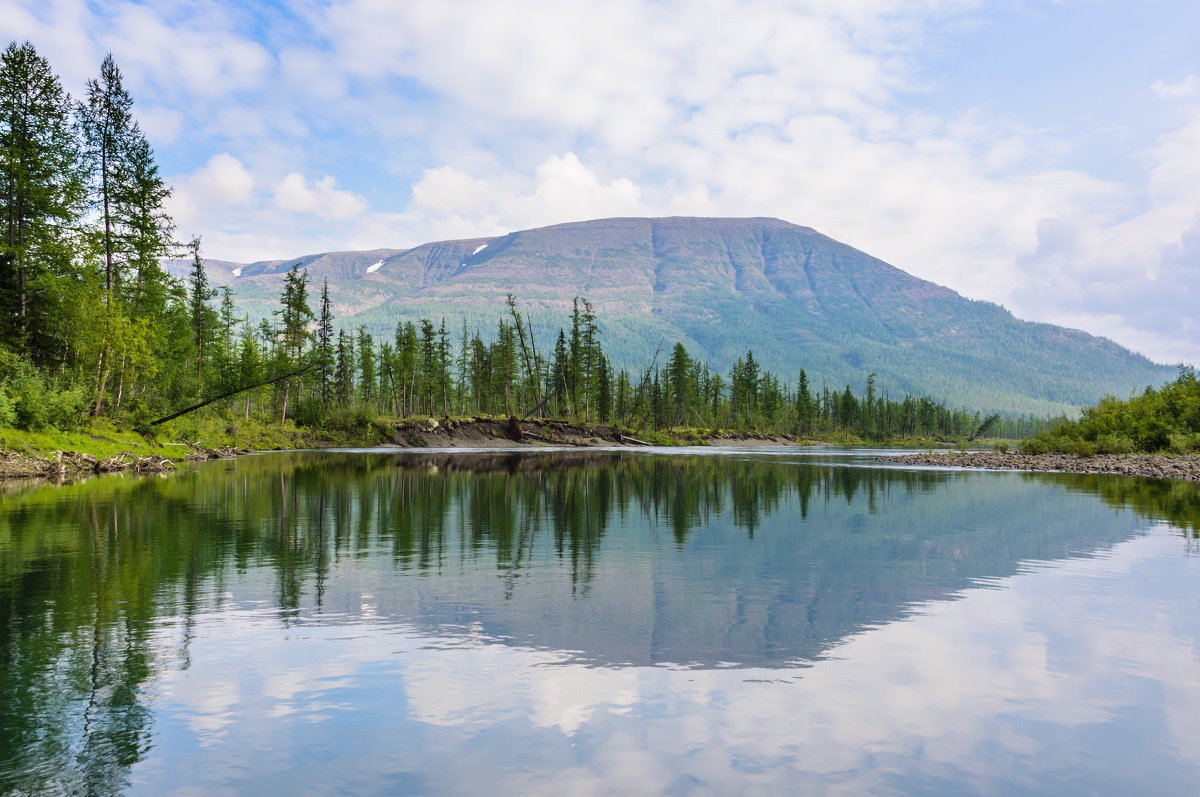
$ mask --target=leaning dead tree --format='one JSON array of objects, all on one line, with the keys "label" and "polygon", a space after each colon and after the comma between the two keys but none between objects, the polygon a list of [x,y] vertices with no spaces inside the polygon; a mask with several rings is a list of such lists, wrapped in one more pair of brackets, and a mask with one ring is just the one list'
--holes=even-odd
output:
[{"label": "leaning dead tree", "polygon": [[313,368],[316,364],[310,364],[302,368],[274,378],[251,385],[242,387],[211,398],[170,415],[150,422],[150,426],[158,425],[175,419],[216,402],[232,397],[246,391],[265,386],[298,376]]}]

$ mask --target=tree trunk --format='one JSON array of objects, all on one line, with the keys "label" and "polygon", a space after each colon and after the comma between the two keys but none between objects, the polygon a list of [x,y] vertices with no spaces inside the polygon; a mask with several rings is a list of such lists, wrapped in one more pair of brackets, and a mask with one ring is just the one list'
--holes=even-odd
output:
[{"label": "tree trunk", "polygon": [[110,373],[110,359],[107,345],[101,353],[100,361],[98,367],[100,373],[99,382],[95,406],[93,412],[93,417],[98,418],[101,410],[103,398]]},{"label": "tree trunk", "polygon": [[399,401],[397,395],[396,382],[393,372],[389,366],[388,373],[388,377],[391,389],[394,412],[399,416],[401,412]]},{"label": "tree trunk", "polygon": [[120,374],[118,384],[117,394],[115,400],[114,409],[119,409],[122,400],[123,392],[123,387],[125,372],[126,357],[123,357],[118,370]]},{"label": "tree trunk", "polygon": [[101,167],[105,237],[106,279],[106,306],[111,304],[113,284],[113,271],[109,196],[107,156],[107,146],[101,146]]},{"label": "tree trunk", "polygon": [[18,201],[18,209],[16,242],[18,273],[20,301],[20,325],[23,350],[28,350],[28,324],[27,301],[27,270],[23,248],[24,240],[24,214],[23,201]]}]

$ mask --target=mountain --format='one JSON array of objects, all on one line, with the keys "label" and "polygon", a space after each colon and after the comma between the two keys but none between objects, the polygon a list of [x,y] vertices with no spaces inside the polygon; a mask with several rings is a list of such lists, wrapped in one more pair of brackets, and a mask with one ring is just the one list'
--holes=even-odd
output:
[{"label": "mountain", "polygon": [[[411,249],[329,253],[247,264],[208,261],[209,277],[216,284],[232,284],[244,311],[257,319],[276,308],[283,274],[297,263],[309,270],[315,297],[327,277],[338,323],[389,336],[398,321],[444,317],[456,340],[463,321],[487,334],[504,312],[505,295],[511,291],[530,314],[541,351],[549,351],[559,327],[568,324],[572,297],[584,296],[595,306],[605,346],[616,364],[636,371],[648,365],[661,339],[660,365],[675,340],[722,370],[749,349],[764,367],[792,380],[802,367],[816,386],[861,388],[869,372],[878,373],[877,385],[894,396],[910,391],[974,409],[1042,413],[1067,411],[1111,394],[1120,396],[1170,378],[1174,371],[1106,340],[1077,330],[1019,320],[999,305],[967,299],[949,289],[921,279],[811,229],[770,218],[617,218],[556,225],[494,237],[429,243]],[[175,261],[173,271],[186,274],[186,265]]]}]

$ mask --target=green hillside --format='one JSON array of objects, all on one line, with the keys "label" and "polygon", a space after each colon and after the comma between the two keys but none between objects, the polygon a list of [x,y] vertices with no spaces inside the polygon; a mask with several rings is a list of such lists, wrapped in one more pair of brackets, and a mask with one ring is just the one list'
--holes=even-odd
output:
[{"label": "green hillside", "polygon": [[649,362],[659,342],[683,341],[690,351],[723,369],[750,348],[765,368],[789,376],[804,367],[815,384],[860,386],[867,372],[877,372],[880,389],[896,394],[927,394],[954,405],[986,410],[1056,413],[1167,381],[1175,372],[1104,339],[1076,330],[1021,321],[999,305],[966,299],[947,288],[925,281],[810,229],[774,219],[622,218],[557,225],[498,237],[431,243],[407,250],[331,253],[244,265],[216,262],[209,265],[213,281],[232,283],[243,310],[255,318],[276,308],[283,275],[296,261],[306,266],[315,286],[327,277],[339,323],[388,336],[399,320],[446,317],[448,328],[493,328],[504,312],[504,294],[514,292],[531,314],[539,345],[548,349],[576,295],[586,296],[596,308],[607,348],[617,365],[637,370]]}]

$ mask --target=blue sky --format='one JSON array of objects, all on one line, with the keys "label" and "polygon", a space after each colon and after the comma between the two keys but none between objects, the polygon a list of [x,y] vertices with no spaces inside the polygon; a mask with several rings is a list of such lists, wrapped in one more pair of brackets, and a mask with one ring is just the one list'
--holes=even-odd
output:
[{"label": "blue sky", "polygon": [[1063,324],[1106,336],[1164,362],[1200,362],[1200,11],[1196,0],[908,0],[509,2],[474,0],[263,3],[0,0],[0,37],[33,41],[76,95],[110,50],[125,74],[138,116],[175,191],[171,206],[182,236],[201,235],[208,257],[246,261],[330,250],[409,246],[429,240],[495,234],[552,223],[613,215],[768,215],[807,225],[967,296],[1002,303],[1023,318]]}]

